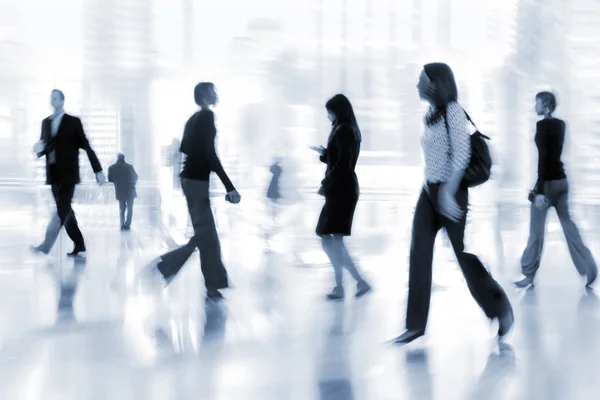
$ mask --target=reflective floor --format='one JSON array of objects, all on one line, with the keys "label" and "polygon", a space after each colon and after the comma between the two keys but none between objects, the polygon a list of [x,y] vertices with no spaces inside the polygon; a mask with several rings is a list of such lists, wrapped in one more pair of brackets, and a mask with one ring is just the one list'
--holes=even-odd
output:
[{"label": "reflective floor", "polygon": [[[483,259],[506,289],[514,305],[517,322],[507,345],[499,346],[494,339],[496,326],[490,325],[470,296],[443,235],[438,240],[434,271],[435,284],[427,336],[405,348],[393,347],[386,342],[401,332],[404,324],[411,201],[399,200],[393,217],[398,227],[382,232],[371,229],[374,240],[356,235],[347,244],[376,289],[364,299],[331,304],[322,299],[332,286],[332,272],[318,252],[318,242],[298,239],[292,234],[276,236],[267,250],[259,228],[244,221],[222,227],[223,254],[235,288],[223,292],[227,300],[216,304],[205,302],[198,257],[194,256],[178,278],[159,297],[148,294],[135,283],[132,275],[168,247],[159,231],[142,224],[123,234],[112,224],[81,224],[88,243],[87,260],[75,261],[63,255],[72,248],[65,236],[49,257],[33,256],[26,247],[42,238],[43,222],[2,232],[2,237],[9,239],[1,248],[0,287],[5,300],[0,306],[0,399],[210,399],[311,400],[384,399],[517,399],[564,400],[596,399],[600,390],[600,299],[592,292],[586,292],[572,264],[555,217],[550,218],[548,240],[538,284],[532,292],[514,290],[508,283],[518,275],[518,260],[527,234],[528,213],[525,207],[504,207],[500,217],[488,209],[473,209],[467,245]],[[597,256],[598,233],[581,224],[584,237]],[[353,284],[348,276],[347,293],[353,293]],[[389,203],[371,206],[386,211]],[[365,227],[370,218],[357,216]],[[573,212],[582,223],[582,211]],[[500,221],[501,235],[494,234]],[[307,218],[314,218],[311,206]]]}]

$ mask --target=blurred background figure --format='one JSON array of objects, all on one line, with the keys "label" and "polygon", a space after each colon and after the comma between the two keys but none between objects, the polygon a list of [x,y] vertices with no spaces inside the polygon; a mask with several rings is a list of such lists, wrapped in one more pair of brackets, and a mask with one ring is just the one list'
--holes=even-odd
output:
[{"label": "blurred background figure", "polygon": [[265,233],[265,238],[267,243],[267,247],[269,247],[271,238],[276,234],[278,227],[277,220],[280,213],[280,202],[282,197],[280,181],[283,170],[281,164],[281,157],[276,157],[273,164],[268,168],[272,176],[266,193],[267,201],[268,227]]},{"label": "blurred background figure", "polygon": [[115,188],[115,195],[116,199],[119,203],[120,217],[120,224],[121,230],[130,230],[131,226],[134,200],[137,196],[136,187],[138,176],[133,166],[125,161],[125,156],[122,152],[117,155],[117,162],[109,167],[108,174],[108,181],[113,183]]}]

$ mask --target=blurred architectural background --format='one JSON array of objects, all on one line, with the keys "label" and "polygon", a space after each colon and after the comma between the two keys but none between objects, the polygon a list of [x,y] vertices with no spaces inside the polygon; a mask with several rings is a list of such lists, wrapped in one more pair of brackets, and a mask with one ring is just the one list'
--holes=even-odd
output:
[{"label": "blurred architectural background", "polygon": [[[328,96],[344,91],[354,104],[364,137],[361,182],[365,190],[411,191],[419,180],[412,171],[422,163],[419,140],[423,107],[416,94],[415,86],[422,63],[436,60],[449,62],[456,72],[462,102],[483,131],[492,136],[498,166],[494,177],[501,181],[505,198],[522,198],[532,183],[535,170],[533,95],[541,88],[557,91],[560,115],[568,121],[570,130],[567,165],[580,198],[595,197],[594,184],[600,177],[593,165],[600,156],[597,131],[600,127],[594,112],[598,99],[595,80],[598,47],[595,28],[600,17],[600,5],[588,0],[507,0],[499,3],[474,0],[289,0],[285,2],[263,0],[247,5],[235,1],[145,0],[58,0],[50,4],[35,0],[0,0],[0,181],[4,187],[29,187],[29,200],[15,203],[14,208],[36,204],[43,173],[42,164],[34,159],[30,148],[39,135],[40,120],[49,114],[48,97],[52,87],[65,90],[67,110],[82,116],[88,134],[104,166],[112,162],[119,150],[135,165],[148,192],[139,200],[158,212],[166,223],[181,200],[175,179],[177,166],[169,155],[189,114],[194,110],[192,87],[199,80],[215,81],[222,101],[217,110],[220,152],[237,185],[259,192],[269,179],[264,167],[278,154],[289,160],[292,184],[312,193],[322,167],[306,150],[308,145],[324,143],[329,127],[322,107]],[[82,154],[84,180],[93,181],[93,175]],[[391,169],[398,178],[389,180]]]}]

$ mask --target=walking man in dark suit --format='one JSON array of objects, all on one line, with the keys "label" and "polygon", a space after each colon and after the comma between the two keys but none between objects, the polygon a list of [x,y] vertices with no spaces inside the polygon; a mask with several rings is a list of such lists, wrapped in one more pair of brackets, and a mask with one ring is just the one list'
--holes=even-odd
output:
[{"label": "walking man in dark suit", "polygon": [[[118,200],[120,208],[120,218],[121,230],[130,230],[132,218],[134,198],[137,198],[136,187],[138,176],[133,166],[125,162],[125,156],[123,153],[119,153],[117,157],[117,162],[109,167],[108,172],[108,181],[114,183],[116,200]],[[125,212],[127,209],[127,217],[125,217]]]},{"label": "walking man in dark suit", "polygon": [[33,248],[34,251],[48,254],[57,238],[61,227],[64,226],[68,235],[74,243],[74,250],[67,255],[72,256],[84,255],[86,251],[86,246],[71,205],[76,185],[80,183],[79,164],[79,150],[82,149],[86,152],[96,177],[96,181],[100,186],[106,182],[99,160],[92,149],[84,132],[81,120],[64,112],[64,95],[62,91],[56,89],[51,92],[51,104],[55,113],[42,121],[40,141],[33,147],[38,157],[46,156],[46,184],[51,185],[52,193],[56,203],[58,217],[61,225],[55,224],[58,229],[48,229],[43,243]]}]

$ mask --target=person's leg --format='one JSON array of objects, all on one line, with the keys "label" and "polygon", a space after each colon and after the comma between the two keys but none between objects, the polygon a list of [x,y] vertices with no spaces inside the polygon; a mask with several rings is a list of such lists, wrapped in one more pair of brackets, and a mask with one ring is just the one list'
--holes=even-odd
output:
[{"label": "person's leg", "polygon": [[332,293],[326,297],[330,300],[340,300],[344,298],[343,277],[343,261],[338,247],[336,246],[334,238],[332,235],[323,235],[321,238],[322,247],[330,261],[334,270],[335,286]]},{"label": "person's leg", "polygon": [[72,208],[71,204],[75,189],[75,185],[64,185],[57,185],[56,194],[57,212],[61,222],[61,225],[64,226],[67,233],[74,243],[75,245],[74,251],[69,254],[74,255],[85,250],[86,248],[83,236],[78,226],[75,214]]},{"label": "person's leg", "polygon": [[555,205],[558,217],[562,227],[571,257],[576,268],[580,275],[587,276],[587,285],[591,285],[597,279],[598,268],[596,263],[590,250],[584,243],[577,226],[573,221],[569,212],[568,193],[568,184],[565,179],[563,182],[559,181],[553,182],[553,186],[557,186],[558,193]]},{"label": "person's leg", "polygon": [[533,283],[533,280],[540,266],[541,258],[543,249],[546,226],[548,208],[541,210],[538,209],[532,201],[530,208],[530,230],[527,244],[521,258],[521,263],[522,273],[525,277],[525,278],[514,283],[518,287],[525,287]]},{"label": "person's leg", "polygon": [[[447,233],[470,292],[473,297],[489,319],[499,318],[501,325],[499,333],[501,336],[505,335],[512,325],[512,308],[509,300],[504,290],[492,277],[488,271],[481,262],[476,255],[465,252],[464,245],[464,233],[466,225],[466,211],[468,206],[468,191],[460,189],[457,193],[456,199],[459,205],[465,212],[465,213],[459,222],[454,222],[444,217],[440,217],[443,225]],[[510,321],[502,321],[502,317],[507,317]]]},{"label": "person's leg", "polygon": [[188,199],[188,205],[194,231],[194,235],[190,240],[190,245],[198,248],[200,253],[201,268],[205,281],[205,285],[209,295],[218,293],[219,289],[229,288],[228,275],[222,260],[220,243],[212,210],[209,195],[209,181],[182,180],[182,187]]},{"label": "person's leg", "polygon": [[125,223],[125,214],[127,206],[126,200],[125,199],[121,199],[117,201],[119,202],[120,221],[120,225],[121,229],[125,228],[126,224]]},{"label": "person's leg", "polygon": [[[409,288],[406,319],[406,329],[410,331],[425,331],[428,317],[431,296],[432,276],[432,265],[435,241],[440,225],[429,193],[423,189],[417,203],[413,218],[411,242],[409,261]],[[438,191],[434,188],[431,195],[436,196]]]},{"label": "person's leg", "polygon": [[126,206],[127,210],[127,214],[125,222],[125,228],[128,229],[131,227],[133,211],[134,202],[134,198],[135,197],[131,196],[127,198]]},{"label": "person's leg", "polygon": [[53,213],[49,221],[45,232],[45,236],[43,241],[40,245],[33,247],[33,250],[47,254],[49,253],[59,236],[61,227],[61,222],[59,217],[57,213]]},{"label": "person's leg", "polygon": [[340,258],[342,265],[351,275],[355,279],[357,283],[357,297],[360,297],[370,291],[371,287],[365,280],[362,276],[349,253],[346,246],[344,241],[344,237],[340,235],[333,235],[334,240],[334,244],[339,252]]}]

